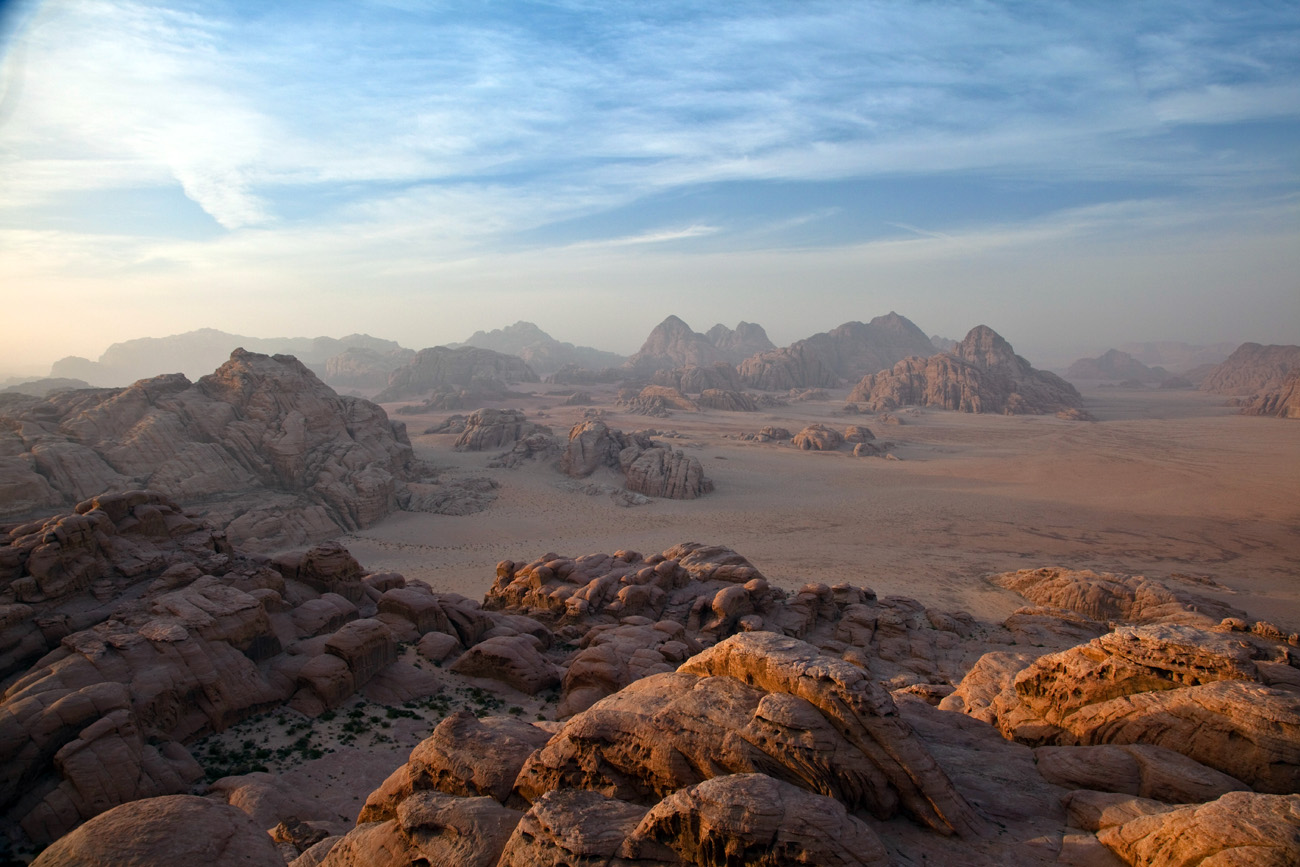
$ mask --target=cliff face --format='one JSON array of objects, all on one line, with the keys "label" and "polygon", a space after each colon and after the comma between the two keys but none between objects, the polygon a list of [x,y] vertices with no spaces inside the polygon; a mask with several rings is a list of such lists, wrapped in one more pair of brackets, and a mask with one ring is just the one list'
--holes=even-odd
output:
[{"label": "cliff face", "polygon": [[851,402],[862,403],[877,411],[908,405],[926,406],[972,413],[1034,414],[1050,413],[1082,407],[1082,398],[1073,386],[1054,374],[1034,369],[1026,360],[1016,354],[1008,342],[990,328],[981,325],[972,330],[953,352],[903,359],[890,370],[865,376],[848,396]]},{"label": "cliff face", "polygon": [[1271,416],[1282,418],[1300,418],[1300,368],[1292,371],[1277,389],[1258,394],[1242,403],[1242,415]]},{"label": "cliff face", "polygon": [[127,388],[63,392],[41,400],[11,404],[0,413],[0,516],[13,517],[73,504],[104,493],[150,488],[201,512],[237,540],[255,547],[299,543],[370,525],[397,507],[397,494],[413,467],[412,451],[403,426],[390,421],[382,409],[369,401],[339,396],[292,356],[264,356],[237,348],[217,371],[193,383],[179,373],[142,380]]},{"label": "cliff face", "polygon": [[1200,389],[1212,393],[1231,395],[1241,395],[1272,391],[1280,389],[1290,373],[1300,367],[1300,345],[1264,345],[1248,342],[1241,345],[1223,362],[1212,370],[1201,382]]},{"label": "cliff face", "polygon": [[892,312],[872,319],[870,323],[850,322],[782,348],[764,352],[746,359],[738,367],[743,386],[766,390],[786,390],[792,388],[834,387],[843,379],[855,380],[867,374],[888,369],[900,360],[914,355],[927,356],[933,351],[930,339],[916,326],[904,317]]}]

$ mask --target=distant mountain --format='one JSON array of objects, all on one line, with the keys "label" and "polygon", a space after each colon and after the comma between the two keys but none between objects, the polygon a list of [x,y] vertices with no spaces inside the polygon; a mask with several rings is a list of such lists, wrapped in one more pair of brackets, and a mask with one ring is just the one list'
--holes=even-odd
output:
[{"label": "distant mountain", "polygon": [[960,341],[935,334],[930,336],[930,341],[935,350],[939,352],[952,352],[957,346]]},{"label": "distant mountain", "polygon": [[1226,359],[1236,347],[1233,343],[1218,343],[1207,345],[1199,345],[1176,341],[1131,342],[1118,346],[1119,350],[1130,355],[1140,362],[1149,366],[1161,366],[1167,370],[1183,374],[1195,368],[1205,365],[1217,365]]},{"label": "distant mountain", "polygon": [[1095,380],[1128,381],[1157,384],[1170,378],[1171,374],[1162,367],[1149,367],[1128,353],[1113,348],[1098,357],[1080,359],[1071,364],[1065,374],[1066,378],[1072,381],[1088,381]]},{"label": "distant mountain", "polygon": [[908,405],[925,406],[972,413],[1039,414],[1082,409],[1082,397],[1068,382],[1049,372],[1036,370],[1023,358],[1017,355],[1009,343],[989,327],[981,325],[973,329],[951,353],[939,353],[928,358],[910,357],[898,362],[892,369],[864,376],[848,397],[849,401],[864,404],[874,411],[889,410]]},{"label": "distant mountain", "polygon": [[182,373],[193,380],[222,365],[236,347],[255,353],[292,355],[319,375],[325,375],[325,361],[351,347],[365,348],[383,353],[403,350],[399,343],[356,333],[343,337],[258,338],[227,333],[215,329],[205,328],[181,334],[158,338],[141,338],[113,344],[95,361],[73,356],[54,362],[50,376],[85,380],[95,386],[114,387],[129,385],[138,380],[166,373]]},{"label": "distant mountain", "polygon": [[834,387],[843,379],[856,380],[867,374],[889,369],[900,360],[912,356],[927,357],[935,351],[930,338],[912,322],[899,314],[893,312],[873,319],[868,323],[847,322],[828,332],[820,333],[780,349],[773,349],[747,358],[739,366],[740,379],[745,386],[766,390],[786,390],[792,388]]},{"label": "distant mountain", "polygon": [[628,359],[615,353],[558,341],[531,322],[519,321],[512,325],[488,332],[478,331],[465,341],[450,347],[474,347],[517,356],[525,361],[531,369],[542,377],[569,365],[595,370],[622,365]]},{"label": "distant mountain", "polygon": [[1234,395],[1255,394],[1282,389],[1290,373],[1300,367],[1300,345],[1264,345],[1248,342],[1238,347],[1228,358],[1210,372],[1200,383],[1200,390],[1219,394]]},{"label": "distant mountain", "polygon": [[373,398],[377,402],[387,402],[425,396],[436,390],[454,389],[484,390],[501,393],[508,384],[540,382],[538,375],[519,357],[487,349],[466,346],[456,347],[439,346],[420,350],[405,364],[390,373],[387,387]]},{"label": "distant mountain", "polygon": [[0,392],[23,394],[42,398],[59,391],[63,391],[88,388],[92,387],[88,382],[78,379],[49,377],[6,385]]},{"label": "distant mountain", "polygon": [[651,375],[657,371],[691,367],[708,367],[717,363],[735,363],[756,351],[755,347],[771,347],[772,343],[761,326],[741,321],[734,330],[720,324],[713,326],[707,334],[698,333],[677,316],[670,315],[653,329],[638,352],[629,359],[624,366],[638,374]]}]

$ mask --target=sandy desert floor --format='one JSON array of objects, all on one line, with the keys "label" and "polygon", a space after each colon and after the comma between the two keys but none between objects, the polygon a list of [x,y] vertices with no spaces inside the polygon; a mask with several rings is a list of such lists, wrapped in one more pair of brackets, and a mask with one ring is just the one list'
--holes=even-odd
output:
[{"label": "sandy desert floor", "polygon": [[[689,540],[726,545],[745,555],[775,583],[793,589],[807,582],[848,582],[997,620],[1024,603],[983,580],[995,572],[1051,565],[1142,574],[1187,583],[1290,630],[1300,630],[1300,423],[1238,416],[1219,397],[1187,391],[1097,389],[1084,393],[1093,423],[1045,417],[980,416],[930,410],[901,410],[902,425],[881,424],[872,415],[842,415],[845,392],[832,392],[832,399],[746,413],[677,411],[664,420],[616,412],[612,388],[590,390],[612,428],[676,432],[668,442],[699,458],[717,490],[699,501],[659,501],[633,508],[618,507],[605,495],[584,495],[546,462],[513,469],[487,469],[491,453],[455,453],[453,436],[418,433],[452,413],[404,416],[418,455],[444,469],[443,477],[488,476],[499,482],[499,497],[487,511],[466,517],[402,513],[342,540],[369,570],[398,572],[479,599],[489,587],[499,560],[526,561],[550,552],[571,556],[625,548],[647,553]],[[810,422],[868,425],[899,461],[800,451],[789,444],[758,444],[735,438],[770,424],[796,431]],[[563,438],[586,408],[563,406],[540,385],[535,396],[509,401]],[[622,479],[612,472],[592,480],[615,488]]]}]

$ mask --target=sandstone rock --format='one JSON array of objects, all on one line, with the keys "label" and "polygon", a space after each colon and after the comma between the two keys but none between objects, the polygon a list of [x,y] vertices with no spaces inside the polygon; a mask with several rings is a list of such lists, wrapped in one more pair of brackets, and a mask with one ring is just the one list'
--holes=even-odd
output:
[{"label": "sandstone rock", "polygon": [[703,468],[698,460],[679,451],[656,447],[641,451],[625,466],[627,490],[648,496],[684,500],[695,499],[713,490],[713,483],[705,477]]},{"label": "sandstone rock", "polygon": [[1185,807],[1156,815],[1144,816],[1099,830],[1098,838],[1129,864],[1154,866],[1207,864],[1276,866],[1293,865],[1300,850],[1300,794],[1278,795],[1232,792],[1208,804]]},{"label": "sandstone rock", "polygon": [[651,448],[652,444],[648,436],[637,434],[625,435],[620,431],[610,429],[604,422],[597,420],[587,420],[575,425],[570,431],[568,444],[560,460],[560,470],[566,474],[579,479],[588,476],[601,467],[619,468],[619,455],[625,449],[634,446],[641,449]]},{"label": "sandstone rock", "polygon": [[1088,789],[1129,794],[1170,803],[1211,802],[1227,792],[1246,790],[1246,786],[1238,780],[1194,761],[1173,750],[1146,744],[1067,747],[1039,747],[1034,752],[1039,771],[1048,781],[1069,789]]},{"label": "sandstone rock", "polygon": [[669,848],[689,864],[749,864],[830,867],[890,864],[890,860],[882,843],[866,824],[848,814],[841,803],[757,773],[717,777],[674,793],[652,807],[628,840],[624,851],[635,858],[655,844]]},{"label": "sandstone rock", "polygon": [[523,816],[503,851],[498,867],[534,867],[538,865],[573,865],[577,867],[596,867],[600,865],[623,867],[629,863],[617,857],[626,839],[631,836],[646,813],[645,808],[612,799],[594,791],[574,790],[555,790],[542,795]]},{"label": "sandstone rock", "polygon": [[536,639],[523,635],[490,637],[471,647],[451,666],[452,670],[465,675],[492,678],[530,695],[560,683],[561,671],[541,654]]},{"label": "sandstone rock", "polygon": [[518,441],[536,433],[550,434],[550,429],[527,421],[524,413],[519,410],[480,409],[469,415],[465,430],[457,440],[454,447],[457,451],[482,451],[511,446]]},{"label": "sandstone rock", "polygon": [[701,408],[737,412],[755,412],[759,408],[757,403],[753,397],[740,391],[710,388],[702,390],[696,404]]},{"label": "sandstone rock", "polygon": [[1133,622],[1182,622],[1207,626],[1228,617],[1242,617],[1245,613],[1209,597],[1180,590],[1176,592],[1159,582],[1145,577],[1051,568],[1002,573],[991,579],[994,584],[1016,592],[1037,604],[1070,610],[1098,621],[1119,620]]},{"label": "sandstone rock", "polygon": [[843,436],[844,442],[856,444],[864,444],[876,439],[875,435],[869,428],[859,425],[850,425],[846,427]]},{"label": "sandstone rock", "polygon": [[[62,393],[9,418],[27,431],[23,447],[28,459],[6,461],[4,482],[23,496],[0,504],[0,514],[9,515],[44,497],[44,488],[23,479],[38,471],[65,506],[107,492],[148,487],[189,506],[201,507],[237,541],[268,546],[302,543],[318,535],[368,526],[396,508],[396,490],[417,472],[410,445],[400,424],[391,423],[380,407],[362,399],[338,396],[294,357],[257,355],[240,349],[215,372],[193,383],[178,373],[141,380],[128,388]],[[279,505],[267,512],[267,494],[273,494]],[[291,512],[276,523],[271,516]],[[251,510],[258,514],[235,520]],[[269,535],[248,535],[256,529]]]},{"label": "sandstone rock", "polygon": [[793,437],[793,444],[803,450],[826,451],[833,451],[839,449],[844,443],[844,437],[839,432],[819,424],[810,424]]},{"label": "sandstone rock", "polygon": [[906,358],[887,371],[867,374],[855,387],[847,399],[867,406],[873,411],[889,410],[908,405],[926,406],[972,413],[1037,414],[1082,407],[1082,398],[1073,387],[1056,375],[1034,369],[1010,347],[1006,341],[986,326],[976,326],[952,353]]},{"label": "sandstone rock", "polygon": [[1071,364],[1064,375],[1069,381],[1090,380],[1108,380],[1112,381],[1133,380],[1143,383],[1158,384],[1170,377],[1170,373],[1161,367],[1151,368],[1128,353],[1115,349],[1110,349],[1097,358],[1080,359]]},{"label": "sandstone rock", "polygon": [[752,355],[775,348],[762,325],[741,321],[734,330],[720,323],[716,324],[705,333],[706,338],[723,353],[727,360],[737,362]]},{"label": "sandstone rock", "polygon": [[1290,373],[1276,388],[1259,393],[1241,405],[1241,413],[1244,415],[1277,417],[1282,418],[1300,418],[1300,367]]},{"label": "sandstone rock", "polygon": [[[1269,645],[1182,626],[1125,627],[1068,651],[1043,656],[1016,675],[1013,692],[1004,691],[994,703],[999,728],[1009,736],[1033,745],[1113,744],[1143,743],[1166,747],[1266,792],[1290,792],[1300,786],[1300,691],[1290,687],[1269,687],[1252,679],[1259,676],[1254,659]],[[1286,646],[1272,645],[1277,652],[1289,657]]]},{"label": "sandstone rock", "polygon": [[734,366],[725,362],[716,362],[711,365],[703,366],[691,366],[669,370],[658,370],[653,374],[652,384],[669,387],[686,394],[700,394],[708,390],[720,390],[739,391],[741,384]]},{"label": "sandstone rock", "polygon": [[691,412],[697,411],[696,405],[688,398],[674,388],[649,384],[631,399],[618,401],[629,413],[663,418],[669,416],[672,410],[681,410]]},{"label": "sandstone rock", "polygon": [[[518,773],[529,756],[549,740],[550,734],[526,722],[498,717],[481,721],[468,711],[460,710],[447,717],[412,751],[408,765],[409,784],[412,790],[435,790],[455,795],[488,796],[503,804],[508,802]],[[370,820],[390,817],[380,812],[371,811]]]},{"label": "sandstone rock", "polygon": [[180,794],[134,801],[104,813],[51,845],[33,862],[40,867],[171,867],[184,864],[200,864],[212,867],[283,867],[284,861],[268,835],[238,809],[203,798]]},{"label": "sandstone rock", "polygon": [[359,825],[336,843],[321,863],[321,867],[375,867],[392,864],[435,864],[462,867],[494,867],[521,814],[506,808],[489,797],[464,798],[431,791],[416,791],[401,802],[393,819]]},{"label": "sandstone rock", "polygon": [[412,350],[402,348],[384,351],[362,346],[353,346],[325,360],[324,381],[335,388],[381,388],[386,385],[392,372],[410,361],[414,354]]},{"label": "sandstone rock", "polygon": [[1219,394],[1234,394],[1243,395],[1265,393],[1282,388],[1292,372],[1300,366],[1300,345],[1263,345],[1248,342],[1241,345],[1224,361],[1206,375],[1199,385],[1201,390]]}]

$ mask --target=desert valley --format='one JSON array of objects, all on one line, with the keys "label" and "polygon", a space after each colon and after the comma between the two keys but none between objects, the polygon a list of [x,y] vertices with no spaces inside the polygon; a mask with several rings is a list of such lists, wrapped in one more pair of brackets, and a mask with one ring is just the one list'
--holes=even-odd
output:
[{"label": "desert valley", "polygon": [[529,322],[418,351],[368,336],[263,341],[210,331],[116,344],[98,360],[65,358],[44,379],[10,384],[0,395],[0,744],[7,860],[64,864],[442,865],[1295,864],[1300,837],[1300,346],[1146,344],[1114,349],[1055,374],[1035,368],[987,325],[946,340],[891,312],[778,347],[752,322],[700,331],[670,315],[628,356],[558,342]]}]

